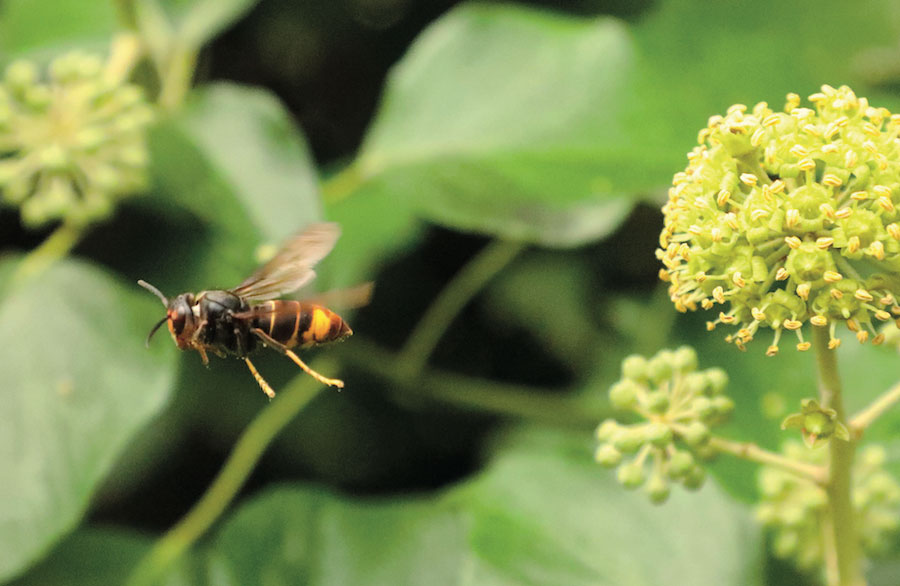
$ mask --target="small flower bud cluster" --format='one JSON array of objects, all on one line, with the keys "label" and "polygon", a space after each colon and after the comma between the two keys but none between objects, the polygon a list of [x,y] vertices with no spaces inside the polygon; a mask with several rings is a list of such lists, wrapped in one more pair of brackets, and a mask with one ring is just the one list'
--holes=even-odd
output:
[{"label": "small flower bud cluster", "polygon": [[705,479],[705,472],[696,459],[708,455],[707,443],[710,437],[710,427],[724,421],[734,408],[733,402],[721,393],[727,383],[727,375],[718,368],[697,371],[697,354],[691,347],[683,347],[674,351],[664,350],[649,359],[636,355],[628,356],[622,363],[622,379],[613,385],[608,393],[614,407],[636,414],[643,420],[637,423],[624,424],[612,419],[605,420],[597,429],[596,435],[600,443],[595,453],[596,461],[606,467],[618,467],[617,476],[620,483],[627,488],[643,487],[651,501],[660,503],[668,499],[673,481],[690,489],[699,488]]},{"label": "small flower bud cluster", "polygon": [[795,334],[801,352],[811,347],[802,335],[803,324],[829,328],[829,347],[839,346],[834,327],[843,322],[861,341],[883,342],[875,326],[900,316],[900,152],[900,116],[873,106],[846,87],[836,89],[827,85],[808,98],[814,108],[801,107],[800,97],[789,93],[783,113],[774,111],[765,103],[731,106],[725,116],[714,116],[699,134],[699,145],[688,156],[688,169],[675,175],[664,212],[665,222],[657,255],[664,265],[659,276],[670,283],[669,294],[678,311],[723,307],[708,329],[724,323],[737,329],[725,339],[742,349],[764,327],[774,332],[766,354],[775,355],[783,332]]},{"label": "small flower bud cluster", "polygon": [[8,66],[0,82],[0,196],[4,202],[19,207],[23,224],[34,226],[61,219],[84,223],[104,218],[110,214],[116,200],[141,188],[144,184],[148,157],[145,139],[146,128],[154,116],[140,89],[106,74],[103,63],[99,58],[75,52],[60,56],[52,62],[44,80],[34,64],[20,60]]},{"label": "small flower bud cluster", "polygon": [[[773,548],[777,556],[793,560],[800,568],[811,569],[821,564],[823,553],[821,537],[821,526],[824,521],[827,505],[827,496],[823,488],[784,470],[772,467],[765,467],[760,470],[759,483],[762,500],[756,511],[757,519],[774,531]],[[854,464],[853,479],[853,502],[862,543],[868,554],[877,553],[888,545],[888,537],[900,526],[900,485],[884,470],[885,452],[881,446],[869,446],[860,451]],[[825,464],[827,450],[808,448],[797,442],[786,442],[782,451],[788,458],[813,464]]]}]

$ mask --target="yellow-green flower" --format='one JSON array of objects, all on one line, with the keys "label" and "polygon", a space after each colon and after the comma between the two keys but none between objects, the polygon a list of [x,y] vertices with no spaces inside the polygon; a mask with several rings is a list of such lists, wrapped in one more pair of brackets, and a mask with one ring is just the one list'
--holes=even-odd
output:
[{"label": "yellow-green flower", "polygon": [[75,52],[61,56],[51,63],[45,76],[41,75],[35,65],[26,61],[13,62],[6,70],[0,86],[0,195],[5,203],[20,207],[23,223],[33,226],[60,219],[83,223],[100,219],[110,214],[116,200],[144,187],[148,157],[144,134],[153,115],[140,89],[108,74],[100,58]]},{"label": "yellow-green flower", "polygon": [[873,106],[846,87],[827,87],[808,97],[814,108],[802,107],[798,95],[789,93],[783,113],[774,111],[761,102],[749,110],[743,105],[731,106],[725,116],[714,116],[699,134],[699,145],[688,156],[688,169],[675,175],[664,210],[665,222],[657,255],[664,265],[660,277],[670,282],[669,293],[678,311],[721,307],[717,318],[707,324],[710,330],[723,322],[737,329],[725,339],[742,348],[764,327],[775,331],[766,354],[775,355],[783,331],[794,332],[799,351],[810,348],[801,331],[805,323],[829,328],[831,348],[839,346],[834,327],[842,322],[862,341],[882,342],[875,325],[900,315],[900,209],[900,116]]}]

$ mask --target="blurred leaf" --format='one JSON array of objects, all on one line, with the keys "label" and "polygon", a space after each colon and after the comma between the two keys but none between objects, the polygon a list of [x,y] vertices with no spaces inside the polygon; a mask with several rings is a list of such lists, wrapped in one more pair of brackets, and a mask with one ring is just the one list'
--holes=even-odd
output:
[{"label": "blurred leaf", "polygon": [[455,227],[554,246],[569,246],[606,235],[628,214],[631,204],[620,182],[612,179],[620,170],[619,148],[596,148],[600,136],[623,138],[610,100],[618,96],[631,73],[631,45],[623,25],[611,19],[579,19],[501,5],[462,5],[425,31],[391,76],[381,108],[363,146],[357,165],[365,179],[379,178],[398,196],[410,199],[427,218]]},{"label": "blurred leaf", "polygon": [[169,23],[179,39],[190,47],[198,48],[222,32],[242,17],[256,5],[259,0],[137,0],[139,13],[151,14],[155,18],[164,13]]},{"label": "blurred leaf", "polygon": [[[589,447],[581,440],[549,433],[533,433],[515,440],[481,476],[434,499],[412,498],[354,501],[315,489],[283,488],[272,490],[243,507],[226,523],[212,547],[211,577],[216,584],[422,584],[439,585],[588,584],[645,585],[666,583],[673,576],[692,586],[757,585],[760,539],[746,515],[710,486],[699,494],[676,493],[667,505],[655,508],[641,495],[629,494],[616,484],[610,473],[592,464]],[[697,564],[698,552],[716,551],[716,555]]]},{"label": "blurred leaf", "polygon": [[115,3],[110,1],[58,0],[3,0],[0,4],[0,62],[4,61],[5,53],[14,56],[36,53],[40,56],[56,54],[71,48],[88,48],[105,50],[116,27]]},{"label": "blurred leaf", "polygon": [[175,365],[172,347],[160,345],[149,351],[142,345],[148,329],[159,314],[158,302],[134,287],[121,284],[98,268],[68,259],[22,287],[9,293],[0,306],[0,339],[5,349],[0,355],[2,418],[0,424],[0,468],[4,475],[0,490],[0,578],[12,576],[38,557],[79,521],[96,486],[137,431],[164,407],[172,385]]},{"label": "blurred leaf", "polygon": [[[12,582],[9,586],[95,586],[99,584],[123,584],[136,564],[153,543],[150,539],[126,532],[108,529],[87,529],[76,532],[67,538],[43,561],[21,578]],[[186,567],[189,561],[182,560],[159,586],[186,586],[197,583],[190,578]]]},{"label": "blurred leaf", "polygon": [[615,20],[567,17],[515,6],[465,4],[450,12],[422,34],[390,78],[381,108],[356,162],[363,177],[385,181],[397,195],[411,200],[427,218],[453,227],[556,246],[572,245],[605,235],[622,221],[635,195],[669,185],[672,174],[686,166],[685,155],[709,117],[733,104],[769,100],[778,108],[789,90],[809,95],[823,83],[850,83],[876,105],[894,106],[898,99],[869,91],[869,62],[887,47],[893,47],[900,30],[900,20],[891,17],[872,19],[871,14],[893,14],[889,0],[868,0],[850,9],[841,0],[827,0],[813,11],[801,3],[705,3],[686,0],[661,1],[631,28]]},{"label": "blurred leaf", "polygon": [[186,247],[171,255],[179,260],[185,281],[180,285],[198,288],[232,287],[249,274],[259,261],[253,257],[259,244],[277,245],[289,236],[321,218],[315,170],[304,140],[279,102],[268,92],[223,83],[211,85],[196,93],[178,116],[161,124],[150,137],[155,192],[144,202],[169,214],[182,215],[185,209],[194,216],[197,226],[184,235]]}]

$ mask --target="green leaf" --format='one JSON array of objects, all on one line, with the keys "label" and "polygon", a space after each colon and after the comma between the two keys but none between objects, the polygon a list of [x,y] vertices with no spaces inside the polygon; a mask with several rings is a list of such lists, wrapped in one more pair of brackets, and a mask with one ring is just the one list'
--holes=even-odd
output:
[{"label": "green leaf", "polygon": [[620,182],[613,179],[621,167],[616,148],[597,149],[598,137],[621,138],[620,124],[614,117],[607,97],[616,95],[631,73],[632,47],[623,24],[610,19],[577,19],[508,6],[463,5],[432,26],[418,40],[390,78],[381,109],[363,145],[357,164],[359,173],[367,179],[377,178],[398,196],[410,199],[427,218],[453,227],[554,246],[570,246],[608,234],[624,218],[632,204]]},{"label": "green leaf", "polygon": [[214,540],[210,574],[217,584],[308,584],[312,586],[347,584],[511,585],[530,584],[612,584],[628,586],[666,583],[673,575],[686,585],[758,585],[759,537],[743,510],[728,502],[712,485],[695,495],[678,491],[664,507],[652,507],[643,495],[628,493],[615,483],[610,473],[591,463],[590,447],[581,439],[547,432],[514,436],[503,451],[481,476],[435,497],[355,500],[310,488],[280,488],[268,491],[239,510]]},{"label": "green leaf", "polygon": [[280,103],[268,92],[223,83],[211,85],[195,93],[178,116],[161,124],[150,137],[154,190],[145,204],[182,219],[187,211],[193,217],[191,229],[180,231],[178,242],[166,244],[174,247],[167,255],[181,274],[180,285],[201,288],[234,286],[250,273],[260,260],[253,257],[259,244],[277,246],[284,239],[322,218],[315,169],[303,138]]},{"label": "green leaf", "polygon": [[215,37],[242,17],[254,7],[259,0],[138,0],[138,13],[151,14],[156,18],[161,14],[165,14],[170,25],[181,42],[193,48],[198,48]]},{"label": "green leaf", "polygon": [[4,476],[0,491],[0,580],[14,575],[38,558],[57,540],[76,525],[89,504],[92,493],[137,431],[164,408],[173,382],[175,365],[172,346],[159,345],[148,351],[142,344],[148,329],[160,313],[158,302],[131,284],[123,284],[96,267],[72,260],[62,261],[32,281],[8,293],[0,307],[0,341],[5,349],[0,355],[2,419],[0,423],[0,468]]},{"label": "green leaf", "polygon": [[[12,582],[9,586],[95,586],[99,584],[124,584],[134,567],[152,544],[151,539],[127,532],[109,529],[85,529],[74,533],[63,541],[48,557],[21,578]],[[159,586],[186,586],[197,583],[190,579],[187,568],[189,560],[182,560]]]},{"label": "green leaf", "polygon": [[116,26],[115,3],[108,1],[58,0],[3,0],[0,4],[0,62],[4,61],[4,53],[15,56],[27,54],[50,55],[72,48],[91,48],[105,51]]}]

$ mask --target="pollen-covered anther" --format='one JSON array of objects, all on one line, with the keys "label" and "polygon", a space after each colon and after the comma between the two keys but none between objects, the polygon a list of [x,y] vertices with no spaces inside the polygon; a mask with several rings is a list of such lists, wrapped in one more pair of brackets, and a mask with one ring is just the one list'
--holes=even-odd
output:
[{"label": "pollen-covered anther", "polygon": [[796,144],[789,150],[790,154],[794,155],[795,157],[799,158],[808,157],[809,153],[808,149],[802,145]]},{"label": "pollen-covered anther", "polygon": [[753,318],[757,321],[765,321],[766,317],[765,313],[757,307],[753,307],[751,310],[751,314]]},{"label": "pollen-covered anther", "polygon": [[841,344],[841,340],[837,338],[831,338],[828,342],[828,346],[827,344],[828,349],[833,350],[837,349]]},{"label": "pollen-covered anther", "polygon": [[736,271],[732,277],[732,282],[739,288],[743,288],[747,285],[744,279],[743,279],[740,271]]},{"label": "pollen-covered anther", "polygon": [[787,210],[785,217],[785,226],[788,228],[793,228],[799,223],[800,219],[800,211],[794,208],[792,208]]},{"label": "pollen-covered anther", "polygon": [[885,227],[887,232],[892,238],[896,240],[900,240],[900,226],[896,223],[890,223]]},{"label": "pollen-covered anther", "polygon": [[880,207],[886,211],[890,212],[894,211],[895,207],[890,197],[884,196],[880,196],[877,201]]},{"label": "pollen-covered anther", "polygon": [[864,133],[874,138],[878,138],[880,133],[875,125],[870,122],[865,122],[862,126]]},{"label": "pollen-covered anther", "polygon": [[853,332],[857,332],[860,331],[860,325],[858,321],[854,319],[847,319],[845,323],[848,329]]},{"label": "pollen-covered anther", "polygon": [[782,281],[787,279],[790,275],[786,268],[782,266],[777,269],[775,277],[777,281]]},{"label": "pollen-covered anther", "polygon": [[832,288],[829,292],[830,296],[834,299],[836,300],[840,300],[844,297],[844,293],[840,290],[836,288]]},{"label": "pollen-covered anther", "polygon": [[746,185],[751,186],[755,186],[758,182],[758,177],[751,173],[742,173],[740,176],[740,181]]},{"label": "pollen-covered anther", "polygon": [[860,241],[857,236],[853,236],[848,240],[846,248],[848,252],[853,253],[857,252],[860,247]]},{"label": "pollen-covered anther", "polygon": [[875,336],[872,340],[872,344],[877,346],[882,344],[887,336],[883,333],[879,333],[879,334]]},{"label": "pollen-covered anther", "polygon": [[718,227],[713,227],[710,232],[710,239],[714,242],[720,242],[722,239],[722,230]]},{"label": "pollen-covered anther", "polygon": [[840,187],[843,183],[841,179],[836,174],[826,173],[822,178],[821,182],[826,185],[833,187]]},{"label": "pollen-covered anther", "polygon": [[809,295],[811,290],[811,283],[802,283],[797,285],[796,293],[799,297],[805,301],[808,300]]},{"label": "pollen-covered anther", "polygon": [[801,246],[802,242],[800,238],[796,236],[787,236],[784,240],[787,245],[792,249],[796,250]]},{"label": "pollen-covered anther", "polygon": [[883,185],[873,185],[872,189],[878,197],[890,197],[892,192],[891,188],[887,186]]},{"label": "pollen-covered anther", "polygon": [[718,286],[713,289],[712,294],[713,297],[718,303],[723,304],[725,303],[725,299],[724,290],[722,286]]},{"label": "pollen-covered anther", "polygon": [[780,119],[779,115],[773,113],[765,117],[762,121],[762,126],[768,128],[774,126],[778,124]]},{"label": "pollen-covered anther", "polygon": [[778,354],[779,349],[778,346],[773,344],[768,347],[765,354],[769,357],[772,357]]},{"label": "pollen-covered anther", "polygon": [[878,151],[878,148],[876,144],[870,140],[865,140],[862,145],[865,150],[875,155]]},{"label": "pollen-covered anther", "polygon": [[823,327],[827,325],[828,321],[826,317],[822,315],[817,315],[810,317],[810,323],[815,326],[819,327]]},{"label": "pollen-covered anther", "polygon": [[694,280],[698,283],[702,283],[706,281],[708,277],[704,271],[698,271],[694,276]]},{"label": "pollen-covered anther", "polygon": [[826,250],[831,247],[834,243],[834,237],[819,237],[815,243],[817,248],[822,250]]},{"label": "pollen-covered anther", "polygon": [[798,320],[794,319],[788,319],[783,322],[784,328],[791,331],[797,330],[802,327],[802,322]]},{"label": "pollen-covered anther", "polygon": [[815,170],[816,165],[815,161],[811,158],[807,157],[802,159],[798,162],[798,166],[801,170],[806,171],[811,171]]},{"label": "pollen-covered anther", "polygon": [[885,255],[884,244],[880,241],[873,241],[869,247],[869,254],[874,257],[878,260],[884,260]]},{"label": "pollen-covered anther", "polygon": [[874,312],[874,317],[880,321],[887,321],[891,319],[891,315],[888,311],[882,310],[878,310]]},{"label": "pollen-covered anther", "polygon": [[849,218],[852,214],[852,209],[848,207],[843,207],[835,212],[835,217],[841,219],[845,219]]},{"label": "pollen-covered anther", "polygon": [[669,282],[670,281],[670,277],[669,272],[665,269],[663,268],[658,271],[658,275],[659,279],[665,282]]},{"label": "pollen-covered anther", "polygon": [[885,306],[889,306],[895,304],[895,299],[892,294],[888,293],[879,299],[879,304]]},{"label": "pollen-covered anther", "polygon": [[700,236],[703,232],[702,227],[696,224],[693,224],[689,226],[687,231],[691,234],[695,236]]},{"label": "pollen-covered anther", "polygon": [[714,305],[714,303],[711,299],[707,298],[705,298],[701,300],[701,307],[705,310],[711,309]]},{"label": "pollen-covered anther", "polygon": [[726,324],[733,324],[736,320],[735,316],[726,314],[724,312],[720,312],[719,317],[719,321]]},{"label": "pollen-covered anther", "polygon": [[728,202],[731,196],[731,192],[727,189],[723,189],[718,192],[716,198],[716,202],[719,207],[724,208]]},{"label": "pollen-covered anther", "polygon": [[823,203],[818,208],[826,217],[833,220],[835,217],[835,209],[831,204],[827,203]]},{"label": "pollen-covered anther", "polygon": [[855,168],[858,163],[858,155],[856,151],[850,150],[845,154],[844,159],[844,163],[847,168]]},{"label": "pollen-covered anther", "polygon": [[757,128],[753,133],[750,138],[750,142],[752,146],[757,147],[762,143],[765,137],[765,130],[762,128]]},{"label": "pollen-covered anther", "polygon": [[803,352],[808,351],[811,347],[811,343],[807,341],[803,341],[805,342],[800,342],[796,345],[796,349],[799,351]]},{"label": "pollen-covered anther", "polygon": [[807,123],[800,129],[804,132],[812,136],[816,137],[820,137],[822,135],[822,131],[816,124]]},{"label": "pollen-covered anther", "polygon": [[868,340],[869,336],[869,332],[866,330],[860,330],[856,332],[856,337],[860,343],[864,343]]},{"label": "pollen-covered anther", "polygon": [[740,223],[739,223],[736,215],[732,212],[728,212],[722,217],[722,221],[728,226],[734,230],[740,229]]},{"label": "pollen-covered anther", "polygon": [[712,321],[707,321],[706,323],[706,327],[707,331],[711,331],[715,330],[716,327],[716,323]]},{"label": "pollen-covered anther", "polygon": [[869,196],[868,191],[862,190],[860,191],[856,191],[850,194],[850,198],[855,201],[862,201],[867,200]]},{"label": "pollen-covered anther", "polygon": [[860,289],[855,290],[854,297],[858,300],[865,302],[870,302],[874,300],[874,297],[869,292],[864,289]]},{"label": "pollen-covered anther", "polygon": [[830,283],[834,283],[839,281],[843,279],[843,276],[839,272],[828,270],[823,273],[823,278],[826,282]]},{"label": "pollen-covered anther", "polygon": [[770,213],[768,210],[761,208],[756,208],[751,211],[750,217],[752,221],[757,221],[770,215]]}]

